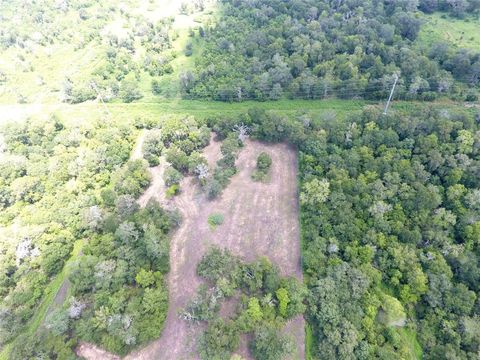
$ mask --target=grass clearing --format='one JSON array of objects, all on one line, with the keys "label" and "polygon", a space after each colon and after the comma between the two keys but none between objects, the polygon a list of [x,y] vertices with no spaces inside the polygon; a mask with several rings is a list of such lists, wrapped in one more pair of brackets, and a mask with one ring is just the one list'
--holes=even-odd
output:
[{"label": "grass clearing", "polygon": [[424,22],[417,40],[417,43],[423,46],[430,46],[433,42],[444,41],[458,48],[466,48],[478,51],[480,50],[480,18],[471,17],[467,17],[464,19],[459,19],[440,13],[433,13],[435,14],[421,15]]},{"label": "grass clearing", "polygon": [[417,359],[419,360],[423,358],[423,352],[421,347],[417,339],[416,333],[417,332],[412,329],[405,327],[403,328],[398,328],[397,331],[401,337],[401,338],[403,342],[408,348],[412,359]]}]

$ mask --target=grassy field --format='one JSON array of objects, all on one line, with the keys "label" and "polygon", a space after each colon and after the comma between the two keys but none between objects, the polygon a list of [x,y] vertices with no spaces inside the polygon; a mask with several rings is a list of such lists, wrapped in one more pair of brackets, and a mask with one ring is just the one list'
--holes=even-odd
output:
[{"label": "grassy field", "polygon": [[[201,119],[218,115],[233,116],[254,107],[278,112],[287,115],[293,115],[300,112],[306,112],[314,116],[321,116],[325,114],[335,114],[337,118],[343,118],[350,113],[362,110],[365,106],[370,105],[383,108],[383,102],[374,101],[330,99],[322,100],[286,100],[259,102],[251,101],[229,103],[225,102],[175,99],[163,99],[156,97],[149,102],[143,101],[128,104],[122,103],[109,103],[104,106],[97,102],[89,102],[73,105],[59,103],[0,105],[0,112],[3,116],[0,121],[17,120],[24,118],[34,118],[39,117],[48,118],[51,114],[56,113],[65,121],[79,124],[93,120],[109,117],[120,123],[133,121],[138,117],[145,118],[182,117],[191,115]],[[470,112],[480,112],[480,107],[474,105],[468,107],[464,104],[446,100],[433,102],[405,101],[392,102],[391,111],[397,111],[403,113],[407,113],[427,107],[432,107],[450,110],[458,110]]]},{"label": "grassy field", "polygon": [[421,15],[424,22],[417,41],[421,46],[429,46],[435,42],[444,41],[458,48],[466,48],[478,51],[480,50],[480,18],[468,17],[465,19],[457,19],[441,13],[435,13],[430,15]]}]

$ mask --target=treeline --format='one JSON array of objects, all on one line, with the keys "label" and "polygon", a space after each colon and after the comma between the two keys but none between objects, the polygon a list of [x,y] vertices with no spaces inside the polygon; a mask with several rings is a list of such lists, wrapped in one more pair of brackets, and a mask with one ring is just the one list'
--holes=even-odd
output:
[{"label": "treeline", "polygon": [[[464,49],[457,50],[444,43],[431,44],[425,51],[415,44],[422,22],[417,13],[417,1],[323,1],[303,0],[286,2],[278,0],[244,2],[232,0],[223,0],[221,10],[221,17],[214,27],[199,30],[196,36],[202,39],[202,55],[197,58],[194,71],[188,71],[179,76],[185,98],[206,98],[225,101],[240,101],[245,99],[274,100],[284,97],[310,99],[319,99],[327,97],[379,99],[386,97],[393,83],[393,74],[401,74],[397,97],[405,99],[417,99],[432,100],[442,94],[461,100],[476,100],[480,71],[480,54]],[[471,2],[471,7],[477,9],[477,2]]]},{"label": "treeline", "polygon": [[427,13],[432,13],[436,11],[440,11],[447,12],[452,15],[461,18],[468,14],[473,14],[477,13],[480,9],[480,2],[476,0],[419,0],[419,9]]},{"label": "treeline", "polygon": [[313,358],[348,358],[371,359],[411,358],[423,354],[424,359],[473,358],[478,356],[480,340],[480,287],[480,114],[425,108],[408,115],[397,113],[385,117],[374,107],[342,120],[315,118],[301,113],[291,119],[256,109],[238,118],[211,120],[217,130],[227,129],[236,123],[248,124],[252,128],[251,136],[264,141],[289,141],[299,147],[301,188],[300,192],[304,274],[308,288],[306,316],[311,330],[307,334],[308,351]]}]

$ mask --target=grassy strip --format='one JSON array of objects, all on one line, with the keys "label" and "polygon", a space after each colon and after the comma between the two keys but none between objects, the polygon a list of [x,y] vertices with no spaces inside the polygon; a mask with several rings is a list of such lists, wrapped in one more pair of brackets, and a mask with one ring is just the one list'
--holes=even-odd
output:
[{"label": "grassy strip", "polygon": [[457,48],[466,48],[478,51],[480,50],[480,33],[478,30],[480,26],[480,19],[473,16],[468,16],[464,19],[459,19],[446,14],[437,12],[429,15],[422,14],[421,18],[425,21],[423,25],[416,41],[419,46],[427,48],[436,42],[442,41],[447,42]]},{"label": "grassy strip", "polygon": [[416,359],[421,360],[423,357],[423,352],[421,346],[417,340],[416,331],[412,329],[405,327],[404,328],[400,328],[397,330],[398,332],[401,336],[403,340],[408,347],[410,351],[410,354],[412,354],[412,359]]},{"label": "grassy strip", "polygon": [[[78,257],[84,244],[84,240],[77,240],[72,251],[71,256],[67,261],[61,272],[56,276],[44,290],[43,299],[34,315],[22,333],[33,337],[43,322],[48,311],[63,283],[68,276],[70,269],[68,265]],[[5,346],[0,354],[0,360],[5,360],[9,359],[9,354],[14,346],[15,348],[18,335],[15,340]]]}]

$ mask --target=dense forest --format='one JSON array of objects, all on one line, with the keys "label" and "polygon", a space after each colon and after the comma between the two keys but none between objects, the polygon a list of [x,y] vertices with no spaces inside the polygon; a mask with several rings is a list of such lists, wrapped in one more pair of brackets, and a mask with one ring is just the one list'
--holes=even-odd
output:
[{"label": "dense forest", "polygon": [[[385,97],[392,86],[394,74],[401,75],[396,97],[402,98],[432,100],[443,94],[458,99],[474,100],[478,97],[473,87],[479,84],[480,68],[480,53],[464,49],[457,49],[444,42],[440,42],[418,46],[415,41],[422,25],[417,9],[418,1],[411,0],[397,1],[327,1],[301,0],[284,2],[280,0],[264,1],[249,1],[223,0],[222,17],[214,27],[205,29],[201,28],[196,36],[202,40],[201,56],[197,56],[195,70],[183,72],[180,80],[186,98],[207,98],[226,101],[249,99],[264,100],[275,100],[283,97],[317,99],[333,96],[344,98],[364,98],[375,99]],[[421,1],[420,8],[425,11],[446,10],[454,12],[458,16],[467,13],[476,13],[480,8],[479,1]]]},{"label": "dense forest", "polygon": [[410,114],[384,116],[374,107],[344,121],[316,118],[301,113],[291,118],[253,109],[236,120],[222,117],[214,120],[216,130],[225,131],[235,122],[251,125],[253,137],[266,141],[288,141],[299,146],[301,186],[300,192],[304,272],[308,288],[306,316],[311,328],[311,354],[314,358],[365,359],[413,358],[422,353],[425,359],[453,358],[474,360],[478,355],[480,340],[480,302],[479,298],[480,264],[480,157],[480,115],[429,108]]}]

